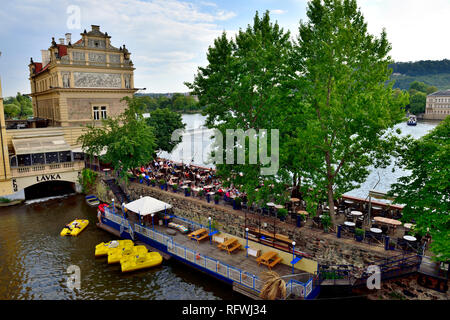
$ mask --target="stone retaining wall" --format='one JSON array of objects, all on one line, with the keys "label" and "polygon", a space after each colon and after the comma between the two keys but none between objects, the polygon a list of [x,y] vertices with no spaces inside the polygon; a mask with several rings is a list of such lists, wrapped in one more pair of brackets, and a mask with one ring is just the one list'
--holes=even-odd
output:
[{"label": "stone retaining wall", "polygon": [[126,189],[132,201],[142,196],[150,196],[171,204],[175,215],[208,225],[208,217],[212,218],[216,228],[234,236],[244,237],[246,221],[248,226],[258,228],[260,219],[262,224],[267,223],[266,227],[260,227],[268,232],[273,232],[273,226],[275,221],[276,232],[287,236],[296,243],[296,249],[308,254],[320,264],[335,265],[333,264],[343,265],[350,264],[361,268],[366,267],[374,261],[398,254],[398,252],[384,250],[384,247],[373,246],[363,243],[358,243],[351,239],[338,239],[334,233],[325,233],[321,231],[308,228],[298,228],[294,225],[282,222],[280,220],[247,213],[220,205],[215,205],[212,200],[210,204],[201,199],[186,196],[181,192],[164,191],[159,188],[131,182]]}]

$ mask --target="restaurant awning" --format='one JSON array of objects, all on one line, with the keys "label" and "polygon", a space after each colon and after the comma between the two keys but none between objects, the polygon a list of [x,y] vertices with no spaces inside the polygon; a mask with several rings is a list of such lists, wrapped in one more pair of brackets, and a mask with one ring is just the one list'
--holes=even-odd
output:
[{"label": "restaurant awning", "polygon": [[17,155],[50,152],[71,151],[71,147],[64,139],[64,135],[59,136],[37,137],[30,138],[14,137],[12,141],[16,156]]},{"label": "restaurant awning", "polygon": [[139,199],[124,205],[127,210],[140,214],[142,216],[144,216],[162,211],[173,207],[169,204],[154,198],[146,196]]}]

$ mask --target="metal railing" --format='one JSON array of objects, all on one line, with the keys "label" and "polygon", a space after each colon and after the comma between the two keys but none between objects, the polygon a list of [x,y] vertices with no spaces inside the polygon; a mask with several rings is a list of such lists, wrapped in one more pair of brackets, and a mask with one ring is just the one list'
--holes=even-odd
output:
[{"label": "metal railing", "polygon": [[[166,246],[168,252],[201,267],[232,281],[242,285],[254,291],[259,294],[263,285],[262,281],[255,275],[223,262],[200,253],[200,252],[187,248],[175,242],[173,237],[166,235],[155,230],[135,223],[134,226],[134,232],[144,237],[157,242],[162,245]],[[286,284],[288,295],[292,295],[296,297],[306,298],[313,290],[312,277],[305,283],[295,280],[291,280]],[[125,225],[129,223],[128,220],[112,212],[109,207],[105,207],[105,218],[114,222],[120,225]],[[175,218],[203,227],[203,225],[180,217]]]}]

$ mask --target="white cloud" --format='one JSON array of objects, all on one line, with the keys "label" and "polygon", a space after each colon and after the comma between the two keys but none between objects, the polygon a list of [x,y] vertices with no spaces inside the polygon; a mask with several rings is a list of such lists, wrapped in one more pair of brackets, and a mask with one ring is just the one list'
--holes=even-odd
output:
[{"label": "white cloud", "polygon": [[449,58],[450,52],[450,43],[447,39],[447,34],[450,29],[450,1],[446,0],[433,0],[429,1],[419,0],[361,0],[358,2],[365,19],[368,23],[368,29],[372,34],[379,35],[384,27],[392,46],[391,56],[396,61],[437,60]]},{"label": "white cloud", "polygon": [[[0,35],[12,50],[17,37],[21,37],[21,42],[30,43],[29,38],[38,34],[40,39],[38,44],[34,43],[33,49],[27,48],[26,56],[33,56],[35,61],[40,61],[40,49],[45,49],[49,47],[52,35],[56,40],[68,32],[72,32],[72,43],[80,38],[79,34],[85,29],[89,31],[91,24],[100,25],[102,31],[110,34],[112,44],[117,47],[125,44],[131,53],[131,58],[135,66],[135,83],[137,87],[147,87],[148,91],[162,92],[173,91],[187,91],[183,81],[192,81],[199,65],[204,65],[208,46],[219,36],[224,28],[222,23],[236,15],[234,12],[206,3],[197,5],[184,0],[155,0],[151,1],[137,0],[89,0],[55,1],[45,0],[39,3],[28,0],[24,0],[9,9],[7,13],[0,12]],[[68,5],[78,5],[81,10],[81,30],[67,30],[66,22],[67,18],[66,10]],[[27,67],[28,61],[21,61],[9,70],[9,75],[17,74],[17,69],[23,78],[20,90],[28,91]],[[17,26],[27,30],[18,34]],[[13,94],[20,89],[16,87],[8,92]],[[25,28],[22,21],[27,21]],[[207,5],[207,10],[202,8]]]},{"label": "white cloud", "polygon": [[278,15],[283,14],[287,12],[285,10],[277,9],[273,9],[275,10],[271,10],[270,13],[273,14],[274,14]]}]

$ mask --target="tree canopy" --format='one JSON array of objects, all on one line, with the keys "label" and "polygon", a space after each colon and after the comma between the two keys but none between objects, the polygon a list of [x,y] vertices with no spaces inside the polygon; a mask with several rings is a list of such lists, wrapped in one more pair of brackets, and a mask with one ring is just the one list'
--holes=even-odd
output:
[{"label": "tree canopy", "polygon": [[154,129],[154,133],[156,141],[156,146],[157,150],[164,151],[170,153],[174,148],[181,140],[175,141],[171,140],[173,132],[178,129],[184,129],[185,125],[182,121],[181,114],[171,111],[167,108],[162,109],[157,109],[150,112],[150,117],[146,119],[146,124]]},{"label": "tree canopy", "polygon": [[14,119],[12,118],[25,119],[33,115],[33,111],[31,98],[18,92],[15,97],[8,97],[4,99],[4,113],[6,119]]},{"label": "tree canopy", "polygon": [[99,155],[102,150],[106,149],[106,153],[102,157],[103,161],[112,165],[114,169],[120,172],[122,178],[125,178],[128,170],[148,163],[153,157],[156,147],[154,131],[153,127],[148,126],[140,111],[140,107],[139,100],[126,97],[124,99],[128,104],[128,108],[116,118],[109,118],[102,121],[104,126],[98,127],[88,124],[86,133],[82,135],[79,139],[85,152],[90,155]]},{"label": "tree canopy", "polygon": [[190,95],[186,95],[179,93],[174,93],[170,98],[165,95],[151,94],[135,94],[136,99],[140,101],[141,111],[144,113],[159,109],[164,109],[166,108],[172,111],[179,112],[195,112],[200,111],[203,109],[198,102],[194,97]]},{"label": "tree canopy", "polygon": [[308,203],[312,206],[316,206],[317,201],[326,199],[330,208],[332,221],[334,224],[334,200],[346,192],[355,188],[367,178],[369,166],[387,165],[392,146],[385,132],[403,119],[404,113],[401,108],[407,104],[407,96],[401,92],[393,92],[392,83],[386,84],[391,73],[389,52],[391,48],[384,30],[378,38],[368,33],[367,26],[355,0],[332,0],[326,1],[314,0],[308,3],[307,15],[309,21],[300,23],[298,42],[294,49],[292,64],[297,76],[295,82],[298,89],[296,96],[297,104],[305,125],[298,128],[296,138],[297,152],[297,162],[301,165],[298,175],[303,177],[302,186],[305,195],[309,195]]},{"label": "tree canopy", "polygon": [[[262,159],[260,149],[250,150],[249,139],[254,138],[261,142],[263,129],[267,130],[268,150],[271,149],[272,129],[279,129],[283,127],[283,116],[286,112],[282,109],[286,104],[286,89],[279,84],[289,77],[287,58],[291,45],[289,32],[284,31],[278,24],[270,21],[269,12],[265,12],[261,18],[257,12],[253,20],[253,25],[248,25],[246,29],[240,29],[234,39],[228,39],[225,32],[209,47],[207,55],[208,66],[199,68],[193,83],[186,84],[199,98],[200,105],[206,106],[203,114],[207,115],[206,126],[220,130],[223,138],[219,145],[223,146],[222,150],[215,149],[214,155],[216,159],[219,152],[224,156],[233,154],[233,159],[227,159],[227,163],[216,165],[218,175],[222,177],[226,184],[233,184],[248,194],[249,203],[255,201],[264,202],[270,197],[281,199],[286,196],[286,188],[277,188],[286,177],[285,168],[280,166],[275,174],[262,174],[260,169],[269,167]],[[232,146],[226,146],[227,130],[241,130],[248,135],[243,141],[232,140]],[[243,152],[245,164],[238,160],[239,152]],[[272,157],[272,153],[266,156]]]},{"label": "tree canopy", "polygon": [[429,231],[432,238],[431,250],[435,253],[437,261],[450,261],[450,165],[450,115],[428,134],[417,140],[408,137],[403,140],[397,157],[398,163],[402,168],[411,172],[408,176],[399,178],[397,183],[392,184],[390,194],[396,196],[395,203],[404,204],[402,220],[406,222],[413,221],[416,225],[415,229],[419,234],[424,235]]}]

